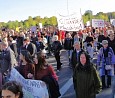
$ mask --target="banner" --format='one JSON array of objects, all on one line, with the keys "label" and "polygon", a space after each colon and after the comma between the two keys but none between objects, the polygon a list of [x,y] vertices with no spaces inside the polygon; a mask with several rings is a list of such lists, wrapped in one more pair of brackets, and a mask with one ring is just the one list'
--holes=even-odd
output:
[{"label": "banner", "polygon": [[10,81],[11,80],[16,81],[20,83],[22,85],[24,93],[24,98],[49,98],[47,87],[45,83],[45,82],[38,80],[25,79],[15,68],[12,68],[11,73]]},{"label": "banner", "polygon": [[57,17],[58,25],[59,30],[70,31],[79,31],[79,30],[84,28],[82,18],[80,13],[78,14],[74,14],[66,16],[59,15],[59,17]]},{"label": "banner", "polygon": [[104,27],[105,25],[104,20],[100,19],[92,19],[92,27]]}]

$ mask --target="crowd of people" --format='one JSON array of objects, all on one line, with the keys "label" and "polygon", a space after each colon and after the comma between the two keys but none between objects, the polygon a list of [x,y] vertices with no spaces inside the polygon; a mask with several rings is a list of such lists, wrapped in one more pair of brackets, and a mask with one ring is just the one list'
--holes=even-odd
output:
[{"label": "crowd of people", "polygon": [[[0,89],[2,89],[2,94],[3,98],[4,98],[5,92],[7,90],[9,90],[14,93],[18,97],[11,97],[14,98],[22,98],[19,92],[20,91],[14,92],[9,89],[6,89],[9,84],[6,84],[10,76],[10,72],[13,66],[25,79],[29,79],[42,80],[48,85],[50,98],[57,98],[61,95],[59,89],[58,78],[56,74],[56,73],[61,71],[62,65],[63,65],[60,60],[60,53],[62,49],[65,49],[68,55],[69,64],[68,65],[73,71],[73,82],[76,95],[77,98],[96,98],[96,94],[100,92],[102,90],[100,89],[110,88],[111,86],[111,79],[115,72],[115,66],[114,68],[115,62],[115,32],[113,28],[109,26],[110,27],[101,28],[97,28],[87,27],[82,30],[72,32],[59,30],[56,27],[53,31],[49,31],[49,30],[45,28],[41,31],[31,32],[31,30],[18,32],[14,30],[1,30],[0,33]],[[54,70],[53,66],[46,61],[46,57],[47,58],[51,56],[54,56],[56,60],[57,64],[56,72],[55,70]],[[93,60],[96,55],[97,61],[97,62],[94,66],[93,61]],[[107,80],[106,78],[107,75]],[[14,82],[13,83],[15,86]]]}]

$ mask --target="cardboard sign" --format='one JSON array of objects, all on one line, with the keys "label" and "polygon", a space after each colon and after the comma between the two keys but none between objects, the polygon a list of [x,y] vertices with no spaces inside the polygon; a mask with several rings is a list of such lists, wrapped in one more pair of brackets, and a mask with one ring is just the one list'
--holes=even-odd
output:
[{"label": "cardboard sign", "polygon": [[37,27],[35,26],[31,26],[31,32],[32,32],[36,33]]},{"label": "cardboard sign", "polygon": [[105,25],[104,20],[100,19],[92,19],[92,27],[104,27]]}]

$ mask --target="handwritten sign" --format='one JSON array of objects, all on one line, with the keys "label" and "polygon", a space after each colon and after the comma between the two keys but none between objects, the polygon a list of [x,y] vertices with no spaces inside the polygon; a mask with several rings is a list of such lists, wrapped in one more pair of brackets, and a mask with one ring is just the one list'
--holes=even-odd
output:
[{"label": "handwritten sign", "polygon": [[92,27],[104,27],[105,25],[104,20],[100,19],[92,19]]},{"label": "handwritten sign", "polygon": [[58,25],[59,30],[70,31],[80,31],[78,30],[83,29],[84,25],[83,27],[83,23],[81,15],[73,14],[74,15],[65,16],[59,15],[58,19],[57,17]]},{"label": "handwritten sign", "polygon": [[15,68],[12,68],[11,73],[10,81],[11,80],[16,81],[20,83],[23,87],[24,94],[24,98],[49,98],[48,92],[46,84],[42,81],[38,80],[25,79]]}]

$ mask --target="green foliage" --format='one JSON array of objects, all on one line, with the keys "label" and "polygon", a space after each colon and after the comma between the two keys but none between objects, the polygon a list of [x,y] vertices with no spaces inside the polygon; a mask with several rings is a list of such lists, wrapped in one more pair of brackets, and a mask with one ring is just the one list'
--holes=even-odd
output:
[{"label": "green foliage", "polygon": [[[33,17],[29,16],[27,20],[21,21],[20,22],[16,20],[17,21],[10,21],[6,23],[2,22],[0,22],[0,28],[4,27],[2,26],[12,29],[16,29],[16,27],[21,27],[23,29],[27,29],[31,27],[32,26],[36,26],[37,25],[38,27],[39,23],[42,23],[43,26],[47,26],[52,25],[53,26],[57,26],[58,22],[57,24],[57,17],[53,16],[49,18],[47,17],[42,18],[39,16]],[[90,10],[87,10],[83,16],[82,16],[84,24],[86,24],[87,21],[91,21],[93,19],[102,19],[106,21],[109,21],[111,19],[115,19],[115,12],[107,13],[100,12],[95,15],[92,14],[94,13]]]},{"label": "green foliage", "polygon": [[53,26],[57,26],[57,18],[55,16],[51,16],[53,17],[50,17],[50,21]]}]

